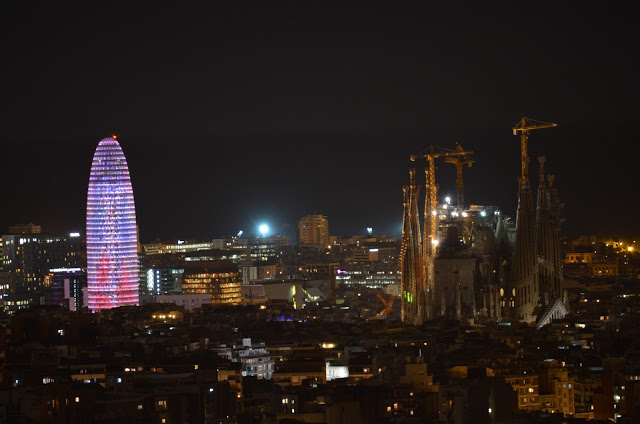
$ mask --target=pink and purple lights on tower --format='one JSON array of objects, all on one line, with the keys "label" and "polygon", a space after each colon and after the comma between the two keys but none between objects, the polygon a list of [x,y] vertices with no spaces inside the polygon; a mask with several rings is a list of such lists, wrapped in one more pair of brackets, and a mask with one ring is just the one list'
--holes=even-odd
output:
[{"label": "pink and purple lights on tower", "polygon": [[95,311],[126,305],[138,305],[138,270],[137,247],[138,242],[134,199],[127,162],[123,152],[115,136],[100,140],[94,155],[90,175],[87,199],[87,215],[86,230],[87,252],[88,304],[90,310]]}]

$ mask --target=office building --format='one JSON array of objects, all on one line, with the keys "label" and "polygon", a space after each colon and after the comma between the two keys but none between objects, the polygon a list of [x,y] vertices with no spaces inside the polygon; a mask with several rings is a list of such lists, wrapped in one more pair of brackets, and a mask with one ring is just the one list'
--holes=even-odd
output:
[{"label": "office building", "polygon": [[68,235],[24,234],[11,234],[2,236],[2,263],[5,276],[3,280],[8,283],[10,292],[15,293],[24,293],[33,292],[41,288],[51,268],[72,268],[84,266],[83,252],[84,248],[82,239],[78,233],[72,233]]},{"label": "office building", "polygon": [[88,304],[92,311],[112,308],[124,305],[138,305],[138,267],[137,246],[138,242],[134,198],[127,162],[124,154],[117,140],[113,137],[104,139],[99,142],[93,158],[87,197],[87,220],[86,224],[87,246]]},{"label": "office building", "polygon": [[211,296],[211,304],[224,305],[236,305],[240,304],[242,297],[241,288],[242,282],[239,276],[237,265],[230,261],[194,261],[185,263],[182,286],[182,290],[184,294],[207,294]]}]

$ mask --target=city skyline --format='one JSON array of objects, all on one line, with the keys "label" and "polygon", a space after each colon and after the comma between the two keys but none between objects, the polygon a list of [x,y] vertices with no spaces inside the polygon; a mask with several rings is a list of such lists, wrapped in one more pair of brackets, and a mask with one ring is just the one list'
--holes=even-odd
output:
[{"label": "city skyline", "polygon": [[[364,234],[368,226],[380,234],[399,237],[402,218],[402,186],[408,183],[409,154],[419,153],[431,145],[452,148],[456,142],[475,152],[476,163],[465,171],[465,202],[499,207],[515,219],[520,144],[510,131],[522,116],[558,123],[558,127],[531,134],[531,159],[545,154],[548,174],[555,175],[560,200],[565,203],[563,233],[572,237],[589,233],[613,237],[637,237],[640,229],[631,212],[639,206],[634,194],[633,124],[637,113],[637,82],[633,75],[637,59],[627,52],[638,31],[630,18],[636,15],[636,5],[573,9],[569,4],[531,11],[517,5],[457,10],[415,5],[388,9],[371,6],[365,9],[261,6],[249,9],[228,5],[200,11],[174,11],[160,4],[151,9],[131,7],[125,17],[118,8],[30,10],[14,4],[5,15],[14,17],[8,26],[8,65],[5,69],[0,133],[8,160],[1,171],[12,207],[0,210],[0,226],[33,221],[54,234],[80,229],[83,220],[87,165],[95,141],[116,133],[127,151],[137,198],[141,240],[208,237],[251,231],[264,221],[275,231],[293,236],[298,218],[314,212],[328,216],[333,234]],[[455,170],[443,163],[438,170],[441,197],[455,194]],[[108,22],[113,32],[97,29]]]},{"label": "city skyline", "polygon": [[21,423],[350,423],[403,424],[420,423],[640,423],[640,229],[635,124],[640,114],[637,43],[640,3],[536,2],[206,2],[109,2],[3,2],[0,7],[3,61],[0,70],[0,188],[0,422]]}]

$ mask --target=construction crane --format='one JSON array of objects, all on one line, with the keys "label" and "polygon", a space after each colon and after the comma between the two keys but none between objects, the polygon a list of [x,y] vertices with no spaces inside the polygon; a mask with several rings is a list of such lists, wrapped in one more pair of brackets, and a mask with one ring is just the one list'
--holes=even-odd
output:
[{"label": "construction crane", "polygon": [[426,266],[427,288],[433,288],[434,283],[433,270],[433,261],[435,255],[437,240],[437,187],[435,179],[435,159],[443,155],[442,148],[431,146],[426,152],[418,155],[409,155],[412,162],[419,158],[427,158],[428,166],[425,170],[426,180],[424,218],[423,241],[422,245],[423,251],[423,257],[426,261]]},{"label": "construction crane", "polygon": [[530,131],[539,129],[557,127],[557,123],[552,123],[540,121],[525,117],[523,117],[516,125],[513,129],[513,135],[518,135],[519,132],[521,136],[521,156],[522,178],[521,183],[523,184],[528,183],[529,178],[528,169],[528,164],[529,160],[528,153],[528,139]]},{"label": "construction crane", "polygon": [[[436,254],[436,248],[438,243],[437,236],[437,206],[438,202],[437,195],[437,189],[435,171],[435,159],[442,157],[447,158],[458,157],[463,163],[469,160],[469,156],[474,152],[466,152],[461,147],[455,150],[432,146],[421,154],[415,155],[410,155],[410,160],[415,161],[420,158],[426,158],[429,166],[425,169],[426,181],[424,217],[423,244],[422,242],[423,256],[425,262],[426,286],[428,290],[432,290],[435,284],[434,269],[434,261]],[[460,184],[462,179],[460,176]]]},{"label": "construction crane", "polygon": [[393,296],[390,297],[390,300],[386,300],[380,293],[377,293],[377,296],[384,305],[386,307],[376,315],[375,315],[374,319],[379,319],[384,317],[387,318],[390,316],[391,310],[394,300],[395,297]]},{"label": "construction crane", "polygon": [[465,151],[459,143],[456,143],[456,147],[455,156],[447,155],[444,158],[444,162],[456,165],[456,177],[457,199],[457,206],[459,209],[463,209],[464,201],[463,168],[464,165],[471,167],[475,160],[471,159],[471,155],[475,152],[471,151]]},{"label": "construction crane", "polygon": [[[432,146],[424,153],[417,155],[410,155],[410,160],[413,161],[420,158],[426,158],[428,162],[428,166],[426,172],[425,222],[429,220],[429,231],[425,231],[425,244],[423,244],[425,251],[429,249],[428,244],[435,244],[435,238],[437,226],[436,216],[435,212],[437,207],[437,188],[435,176],[435,159],[443,157],[445,162],[455,164],[457,168],[457,178],[456,182],[458,193],[458,207],[462,207],[463,199],[463,187],[462,168],[465,164],[469,166],[475,161],[470,158],[474,151],[465,151],[457,142],[455,150],[440,147]],[[431,242],[426,244],[428,235],[432,237]]]}]

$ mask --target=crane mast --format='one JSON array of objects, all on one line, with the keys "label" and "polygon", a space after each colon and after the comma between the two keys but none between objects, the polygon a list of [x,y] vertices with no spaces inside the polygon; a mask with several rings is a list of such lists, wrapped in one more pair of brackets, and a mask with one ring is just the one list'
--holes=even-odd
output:
[{"label": "crane mast", "polygon": [[529,164],[528,149],[528,140],[530,131],[538,129],[556,127],[557,123],[552,123],[540,121],[525,117],[523,117],[516,125],[513,129],[513,135],[518,135],[520,132],[521,148],[521,184],[528,183],[529,179],[528,164]]},{"label": "crane mast", "polygon": [[471,151],[465,151],[459,143],[456,143],[456,148],[455,155],[449,155],[445,156],[444,161],[456,165],[456,177],[457,199],[457,207],[461,210],[464,206],[464,194],[463,171],[463,166],[467,164],[470,168],[475,161],[476,160],[471,159],[471,155],[475,152]]}]

